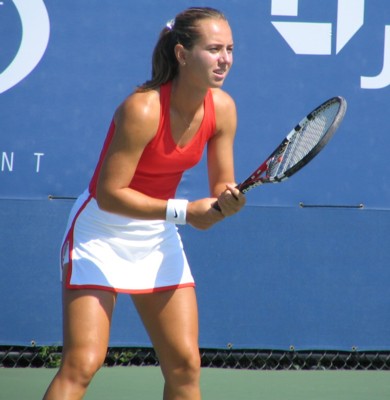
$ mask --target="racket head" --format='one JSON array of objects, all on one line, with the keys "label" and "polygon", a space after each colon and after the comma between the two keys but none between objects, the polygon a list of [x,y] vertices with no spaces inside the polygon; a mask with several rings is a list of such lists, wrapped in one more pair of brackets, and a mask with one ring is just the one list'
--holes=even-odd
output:
[{"label": "racket head", "polygon": [[263,164],[243,182],[237,186],[244,193],[261,184],[268,183],[278,183],[288,178],[297,172],[308,163],[322,150],[332,137],[341,123],[345,115],[347,104],[346,100],[342,96],[338,96],[330,99],[319,106],[301,120]]}]

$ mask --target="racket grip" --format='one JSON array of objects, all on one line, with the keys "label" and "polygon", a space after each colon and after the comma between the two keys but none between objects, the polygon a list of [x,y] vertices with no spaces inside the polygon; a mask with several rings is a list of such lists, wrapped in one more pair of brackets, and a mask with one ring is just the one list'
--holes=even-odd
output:
[{"label": "racket grip", "polygon": [[[218,201],[215,201],[212,205],[212,207],[216,210],[220,212],[222,211],[218,203]],[[236,184],[236,188],[240,190],[241,192],[241,188],[242,184],[238,184],[237,186]]]},{"label": "racket grip", "polygon": [[221,212],[221,209],[218,203],[218,201],[215,201],[212,205],[213,208],[218,211]]}]

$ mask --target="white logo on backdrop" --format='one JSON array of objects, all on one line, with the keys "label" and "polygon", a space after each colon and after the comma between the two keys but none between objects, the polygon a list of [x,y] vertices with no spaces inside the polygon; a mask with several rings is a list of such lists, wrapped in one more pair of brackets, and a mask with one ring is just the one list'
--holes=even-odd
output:
[{"label": "white logo on backdrop", "polygon": [[[50,32],[50,23],[46,7],[43,0],[12,0],[20,16],[22,27],[22,39],[17,53],[15,57],[6,69],[0,75],[0,93],[4,92],[17,84],[28,75],[30,74],[40,61],[44,54],[48,44]],[[2,5],[4,7],[4,2],[0,2],[0,13]]]},{"label": "white logo on backdrop", "polygon": [[[338,54],[353,37],[364,24],[365,0],[338,0],[336,29],[332,23],[317,23],[286,21],[272,21],[273,25],[276,29],[286,41],[295,53],[301,55],[332,55],[333,33],[336,30],[335,54]],[[390,85],[390,26],[385,26],[384,53],[384,59],[382,71],[379,75],[371,77],[361,76],[361,88],[366,89],[376,89],[383,88]],[[298,6],[299,0],[272,0],[271,13],[274,16],[281,16],[298,17]]]}]

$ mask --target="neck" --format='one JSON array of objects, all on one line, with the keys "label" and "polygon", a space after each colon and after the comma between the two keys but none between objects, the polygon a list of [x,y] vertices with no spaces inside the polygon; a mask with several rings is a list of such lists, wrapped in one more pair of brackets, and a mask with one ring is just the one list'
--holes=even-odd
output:
[{"label": "neck", "polygon": [[181,83],[180,80],[173,80],[172,85],[170,104],[171,122],[172,134],[176,143],[183,145],[187,143],[192,137],[187,135],[195,133],[198,129],[203,118],[204,112],[203,105],[207,90],[200,90],[189,85]]},{"label": "neck", "polygon": [[208,89],[201,89],[198,87],[192,86],[181,81],[179,77],[174,79],[172,83],[171,100],[171,106],[176,110],[181,113],[182,116],[189,120],[203,105],[205,97],[207,93]]}]

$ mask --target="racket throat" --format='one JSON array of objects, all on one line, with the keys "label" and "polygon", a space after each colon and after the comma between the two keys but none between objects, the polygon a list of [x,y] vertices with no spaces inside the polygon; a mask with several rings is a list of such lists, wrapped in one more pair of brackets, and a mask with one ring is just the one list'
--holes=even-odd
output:
[{"label": "racket throat", "polygon": [[252,181],[254,182],[249,184],[244,182],[242,183],[237,185],[236,188],[238,189],[244,194],[246,193],[255,187],[262,185],[264,183],[266,183],[263,180],[259,179],[260,180]]}]

